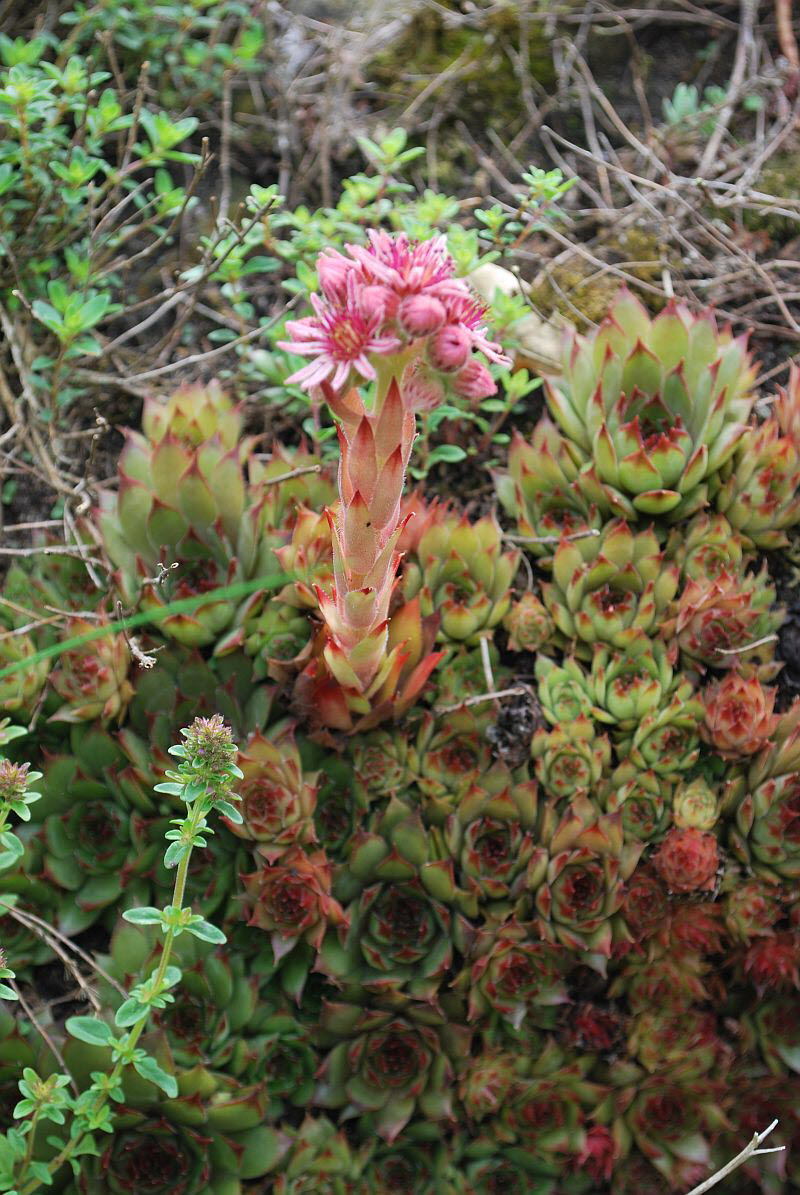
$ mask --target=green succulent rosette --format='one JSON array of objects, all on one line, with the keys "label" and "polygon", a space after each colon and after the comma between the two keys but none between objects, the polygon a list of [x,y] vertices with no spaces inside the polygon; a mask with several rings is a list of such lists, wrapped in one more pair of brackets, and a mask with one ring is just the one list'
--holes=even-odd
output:
[{"label": "green succulent rosette", "polygon": [[485,906],[509,899],[522,881],[535,846],[535,830],[538,807],[536,782],[531,780],[514,781],[509,773],[507,786],[497,793],[491,793],[477,785],[469,789],[447,821],[443,836],[445,850],[454,862],[460,887],[472,895],[477,903],[469,911],[475,916],[478,904]]},{"label": "green succulent rosette", "polygon": [[642,849],[640,844],[624,843],[621,814],[598,815],[591,801],[585,796],[577,796],[558,819],[552,807],[547,809],[539,831],[542,843],[528,865],[528,883],[533,899],[534,925],[545,940],[562,944],[572,951],[588,952],[587,963],[603,971],[615,938],[625,933],[618,915],[624,900],[624,882],[634,870]]},{"label": "green succulent rosette", "polygon": [[628,1028],[627,1042],[630,1055],[650,1074],[671,1074],[683,1079],[693,1079],[703,1075],[724,1073],[732,1058],[718,1034],[717,1019],[714,1013],[698,1009],[679,1012],[668,1009],[653,1009],[639,1011]]},{"label": "green succulent rosette", "polygon": [[161,858],[164,821],[144,815],[129,803],[116,778],[125,766],[125,756],[113,739],[100,729],[77,729],[72,737],[73,754],[54,756],[47,761],[41,783],[42,798],[35,807],[37,834],[41,849],[41,878],[66,894],[59,899],[55,922],[62,933],[72,935],[82,932],[122,898],[127,889],[131,899],[148,898],[151,874]]},{"label": "green succulent rosette", "polygon": [[679,683],[679,678],[675,678],[668,648],[664,643],[651,640],[643,635],[630,643],[624,651],[613,651],[603,645],[596,645],[589,681],[589,689],[593,702],[593,717],[613,727],[613,732],[617,737],[629,733],[647,716],[667,703],[672,692]]},{"label": "green succulent rosette", "polygon": [[519,562],[519,551],[504,552],[502,531],[495,518],[485,516],[473,523],[466,518],[447,517],[434,523],[423,533],[417,548],[417,561],[407,565],[403,580],[403,592],[407,601],[419,594],[422,617],[437,613],[440,619],[438,637],[440,641],[474,644],[503,620],[511,605],[511,584]]},{"label": "green succulent rosette", "polygon": [[424,713],[415,740],[409,745],[408,766],[418,788],[425,800],[426,814],[435,825],[442,825],[473,785],[485,782],[492,788],[495,782],[491,747],[484,734],[489,724],[485,715],[466,706],[449,712],[445,716],[437,717],[432,713]]},{"label": "green succulent rosette", "polygon": [[354,1150],[344,1132],[338,1129],[326,1118],[307,1115],[299,1127],[287,1134],[291,1144],[289,1152],[274,1180],[273,1195],[349,1195],[360,1190],[359,1181],[365,1167],[368,1149]]},{"label": "green succulent rosette", "polygon": [[795,705],[778,726],[776,745],[762,752],[750,768],[735,810],[735,820],[730,833],[731,847],[738,858],[749,866],[758,877],[772,884],[793,883],[800,877],[800,835],[796,832],[800,821],[800,731],[797,727],[797,718],[800,708]]},{"label": "green succulent rosette", "polygon": [[607,813],[620,813],[625,840],[648,842],[659,838],[668,830],[671,819],[671,801],[674,785],[670,779],[659,775],[651,770],[643,770],[631,761],[627,760],[620,764],[600,787],[599,792],[602,805]]},{"label": "green succulent rosette", "polygon": [[637,1077],[637,1068],[631,1067],[617,1098],[622,1110],[613,1126],[626,1154],[634,1144],[675,1190],[701,1182],[713,1170],[711,1149],[715,1139],[727,1122],[720,1103],[723,1088],[720,1080],[704,1076],[693,1079],[679,1079],[668,1073]]},{"label": "green succulent rosette", "polygon": [[652,771],[663,778],[675,777],[691,768],[699,757],[699,727],[704,715],[704,707],[702,701],[692,696],[693,687],[690,681],[679,683],[666,705],[646,715],[619,749],[628,753],[631,761],[639,768]]},{"label": "green succulent rosette", "polygon": [[771,418],[757,426],[748,428],[730,465],[730,476],[724,481],[715,497],[715,505],[742,536],[747,546],[767,550],[785,547],[790,543],[785,531],[800,522],[800,453],[792,438],[782,435],[777,419]]},{"label": "green succulent rosette", "polygon": [[800,1026],[792,1010],[796,1004],[794,993],[776,996],[760,1002],[757,1007],[745,1015],[742,1023],[746,1044],[757,1049],[770,1073],[777,1076],[800,1075]]},{"label": "green succulent rosette", "polygon": [[526,441],[518,431],[514,432],[508,458],[508,473],[493,473],[497,496],[506,513],[516,520],[517,530],[524,540],[526,550],[541,558],[543,565],[547,565],[562,537],[600,529],[602,521],[592,497],[597,497],[597,486],[584,488],[581,483],[581,469],[585,462],[583,454],[573,441],[564,438],[553,423],[544,416],[537,424],[530,442]]},{"label": "green succulent rosette", "polygon": [[326,935],[318,967],[342,987],[348,999],[357,1002],[360,989],[383,999],[388,1006],[400,1007],[410,999],[434,1002],[440,986],[453,961],[454,944],[464,950],[467,926],[457,910],[468,903],[456,888],[452,861],[430,859],[431,845],[419,814],[394,797],[372,831],[359,831],[353,839],[351,855],[334,888],[345,909],[350,928],[345,932]]},{"label": "green succulent rosette", "polygon": [[366,810],[356,796],[356,784],[351,763],[335,755],[329,755],[314,759],[314,766],[319,769],[320,785],[318,791],[314,821],[317,838],[329,857],[336,862],[344,863],[349,855],[353,836],[360,827]]},{"label": "green succulent rosette", "polygon": [[517,1031],[527,1016],[539,1015],[541,1011],[563,1003],[568,999],[564,978],[571,962],[568,951],[560,944],[536,939],[528,926],[512,918],[499,927],[486,928],[477,934],[470,952],[470,962],[456,981],[456,988],[468,992],[468,1018],[472,1022],[493,1014]]},{"label": "green succulent rosette", "polygon": [[[191,612],[176,612],[160,619],[161,632],[182,644],[196,647],[216,643],[231,624],[237,609],[237,599],[214,597],[215,589],[280,571],[266,533],[265,491],[249,483],[245,471],[250,446],[241,439],[241,415],[216,388],[184,390],[180,413],[174,401],[162,407],[153,400],[143,419],[143,433],[128,432],[119,464],[119,494],[102,491],[98,524],[108,556],[117,569],[115,579],[120,594],[128,604],[159,614],[171,600],[200,598],[200,604]],[[218,428],[207,437],[199,438],[203,425]]]},{"label": "green succulent rosette", "polygon": [[376,801],[396,795],[402,795],[413,783],[414,777],[409,767],[409,744],[407,738],[391,731],[376,729],[359,736],[353,743],[352,755],[355,785],[355,791],[360,802],[364,808]]},{"label": "green succulent rosette", "polygon": [[593,716],[593,701],[589,684],[589,676],[580,663],[573,657],[566,657],[560,666],[547,655],[539,654],[536,659],[535,672],[538,684],[538,697],[543,716],[553,725],[567,725],[580,718],[589,718]]},{"label": "green succulent rosette", "polygon": [[25,662],[25,667],[14,673],[0,679],[0,713],[9,714],[31,711],[44,687],[51,667],[51,660],[33,660],[38,648],[29,634],[10,628],[2,623],[0,637],[0,670]]},{"label": "green succulent rosette", "polygon": [[541,729],[534,734],[531,746],[531,754],[535,761],[536,776],[548,794],[557,801],[568,800],[579,794],[586,793],[598,785],[611,760],[611,748],[607,736],[597,734],[593,722],[582,714],[570,724],[563,726],[559,725],[550,731]]},{"label": "green succulent rosette", "polygon": [[677,566],[664,563],[657,538],[652,531],[633,532],[625,521],[619,520],[606,525],[599,535],[559,544],[554,556],[552,581],[542,584],[544,602],[559,631],[581,657],[591,658],[591,645],[600,642],[623,652],[643,634],[654,635],[676,594],[679,576]]},{"label": "green succulent rosette", "polygon": [[716,579],[724,572],[739,574],[743,571],[749,559],[745,554],[742,536],[736,532],[724,515],[701,512],[695,515],[688,524],[672,531],[667,543],[666,556],[680,566],[682,581],[691,580],[699,581]]},{"label": "green succulent rosette", "polygon": [[577,337],[565,350],[562,375],[547,382],[547,400],[550,413],[584,459],[580,478],[584,489],[596,487],[600,501],[625,518],[668,516],[671,521],[685,518],[705,505],[709,482],[732,456],[745,432],[753,402],[754,371],[743,338],[734,339],[728,330],[720,332],[710,312],[694,317],[685,306],[672,302],[653,320],[635,296],[623,289],[599,327],[586,337]]},{"label": "green succulent rosette", "polygon": [[469,1035],[454,1025],[442,1026],[435,1015],[412,1006],[400,1017],[395,1012],[336,1003],[323,1007],[320,1029],[322,1042],[335,1043],[322,1064],[315,1102],[324,1108],[344,1109],[347,1115],[356,1116],[364,1134],[372,1132],[391,1144],[415,1115],[432,1122],[447,1122],[453,1119],[452,1094],[455,1059],[464,1058]]}]

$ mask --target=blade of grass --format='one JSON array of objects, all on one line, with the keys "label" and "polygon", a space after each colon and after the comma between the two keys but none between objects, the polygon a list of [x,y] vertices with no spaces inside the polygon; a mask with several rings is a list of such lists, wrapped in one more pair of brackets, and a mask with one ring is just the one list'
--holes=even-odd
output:
[{"label": "blade of grass", "polygon": [[200,596],[176,600],[158,609],[139,613],[121,619],[113,620],[88,632],[70,638],[41,649],[32,655],[0,669],[0,679],[31,667],[42,660],[55,657],[74,648],[117,632],[126,631],[150,624],[157,624],[176,614],[189,613],[212,600],[234,599],[248,595],[260,590],[270,590],[280,587],[292,578],[287,574],[273,574],[207,591]]}]

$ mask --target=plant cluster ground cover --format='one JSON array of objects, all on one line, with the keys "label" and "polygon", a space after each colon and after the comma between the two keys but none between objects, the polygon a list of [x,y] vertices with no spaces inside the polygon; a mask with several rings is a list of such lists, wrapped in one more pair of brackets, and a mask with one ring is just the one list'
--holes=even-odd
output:
[{"label": "plant cluster ground cover", "polygon": [[800,409],[797,161],[800,70],[791,2],[469,2],[291,4],[263,0],[70,0],[0,8],[0,448],[3,575],[0,610],[0,1192],[385,1195],[655,1195],[719,1190],[782,1195],[800,1184],[800,597]]}]

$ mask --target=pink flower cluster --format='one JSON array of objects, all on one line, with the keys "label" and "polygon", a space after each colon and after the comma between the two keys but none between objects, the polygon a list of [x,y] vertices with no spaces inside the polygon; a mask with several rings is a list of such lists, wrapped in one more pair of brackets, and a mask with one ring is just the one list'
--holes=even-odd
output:
[{"label": "pink flower cluster", "polygon": [[308,390],[326,383],[338,392],[354,380],[353,373],[369,381],[377,376],[372,358],[394,356],[416,347],[403,380],[404,395],[413,409],[428,409],[442,400],[447,389],[475,401],[495,392],[496,386],[486,366],[471,357],[476,350],[492,362],[508,364],[498,345],[488,339],[484,323],[485,309],[463,280],[458,278],[443,235],[415,244],[404,234],[370,231],[368,246],[346,245],[347,256],[329,248],[316,261],[321,293],[310,296],[315,315],[286,323],[289,339],[279,346],[311,360],[288,379]]}]

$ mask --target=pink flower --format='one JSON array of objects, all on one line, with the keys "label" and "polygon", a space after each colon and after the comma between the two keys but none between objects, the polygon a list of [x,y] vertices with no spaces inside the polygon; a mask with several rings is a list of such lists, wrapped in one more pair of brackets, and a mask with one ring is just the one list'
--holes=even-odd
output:
[{"label": "pink flower", "polygon": [[459,324],[447,324],[438,331],[428,343],[428,359],[434,368],[443,372],[453,372],[463,367],[467,361],[473,345],[468,331]]},{"label": "pink flower", "polygon": [[501,346],[489,340],[484,322],[487,308],[469,290],[465,283],[459,283],[457,292],[448,296],[447,305],[448,323],[457,324],[469,333],[472,348],[482,353],[489,360],[502,365],[510,365],[510,359],[502,353]]},{"label": "pink flower", "polygon": [[435,297],[423,294],[418,294],[405,297],[399,304],[398,313],[398,320],[403,330],[413,338],[428,336],[442,326],[446,318],[446,311],[444,305]]},{"label": "pink flower", "polygon": [[352,368],[365,379],[375,378],[375,370],[369,359],[370,354],[388,355],[399,350],[400,342],[396,336],[381,334],[382,312],[366,316],[361,309],[354,272],[346,277],[346,302],[335,305],[315,295],[310,296],[315,316],[287,322],[286,328],[292,340],[279,342],[279,346],[301,356],[315,358],[287,379],[290,383],[295,382],[308,390],[329,379],[334,389],[341,389],[347,381]]},{"label": "pink flower", "polygon": [[326,249],[318,258],[316,263],[318,276],[322,293],[329,302],[338,303],[345,303],[347,295],[347,278],[353,271],[355,267],[354,262],[346,258],[336,250]]},{"label": "pink flower", "polygon": [[427,293],[441,297],[440,293],[463,285],[453,280],[454,264],[447,250],[445,236],[441,235],[415,244],[403,233],[393,235],[383,231],[370,230],[368,234],[370,243],[367,247],[347,244],[346,249],[362,268],[365,282],[376,281],[385,284],[399,296]]},{"label": "pink flower", "polygon": [[453,381],[453,387],[459,395],[470,400],[475,401],[491,396],[496,392],[497,386],[488,369],[480,362],[476,360],[471,360],[458,372]]}]

